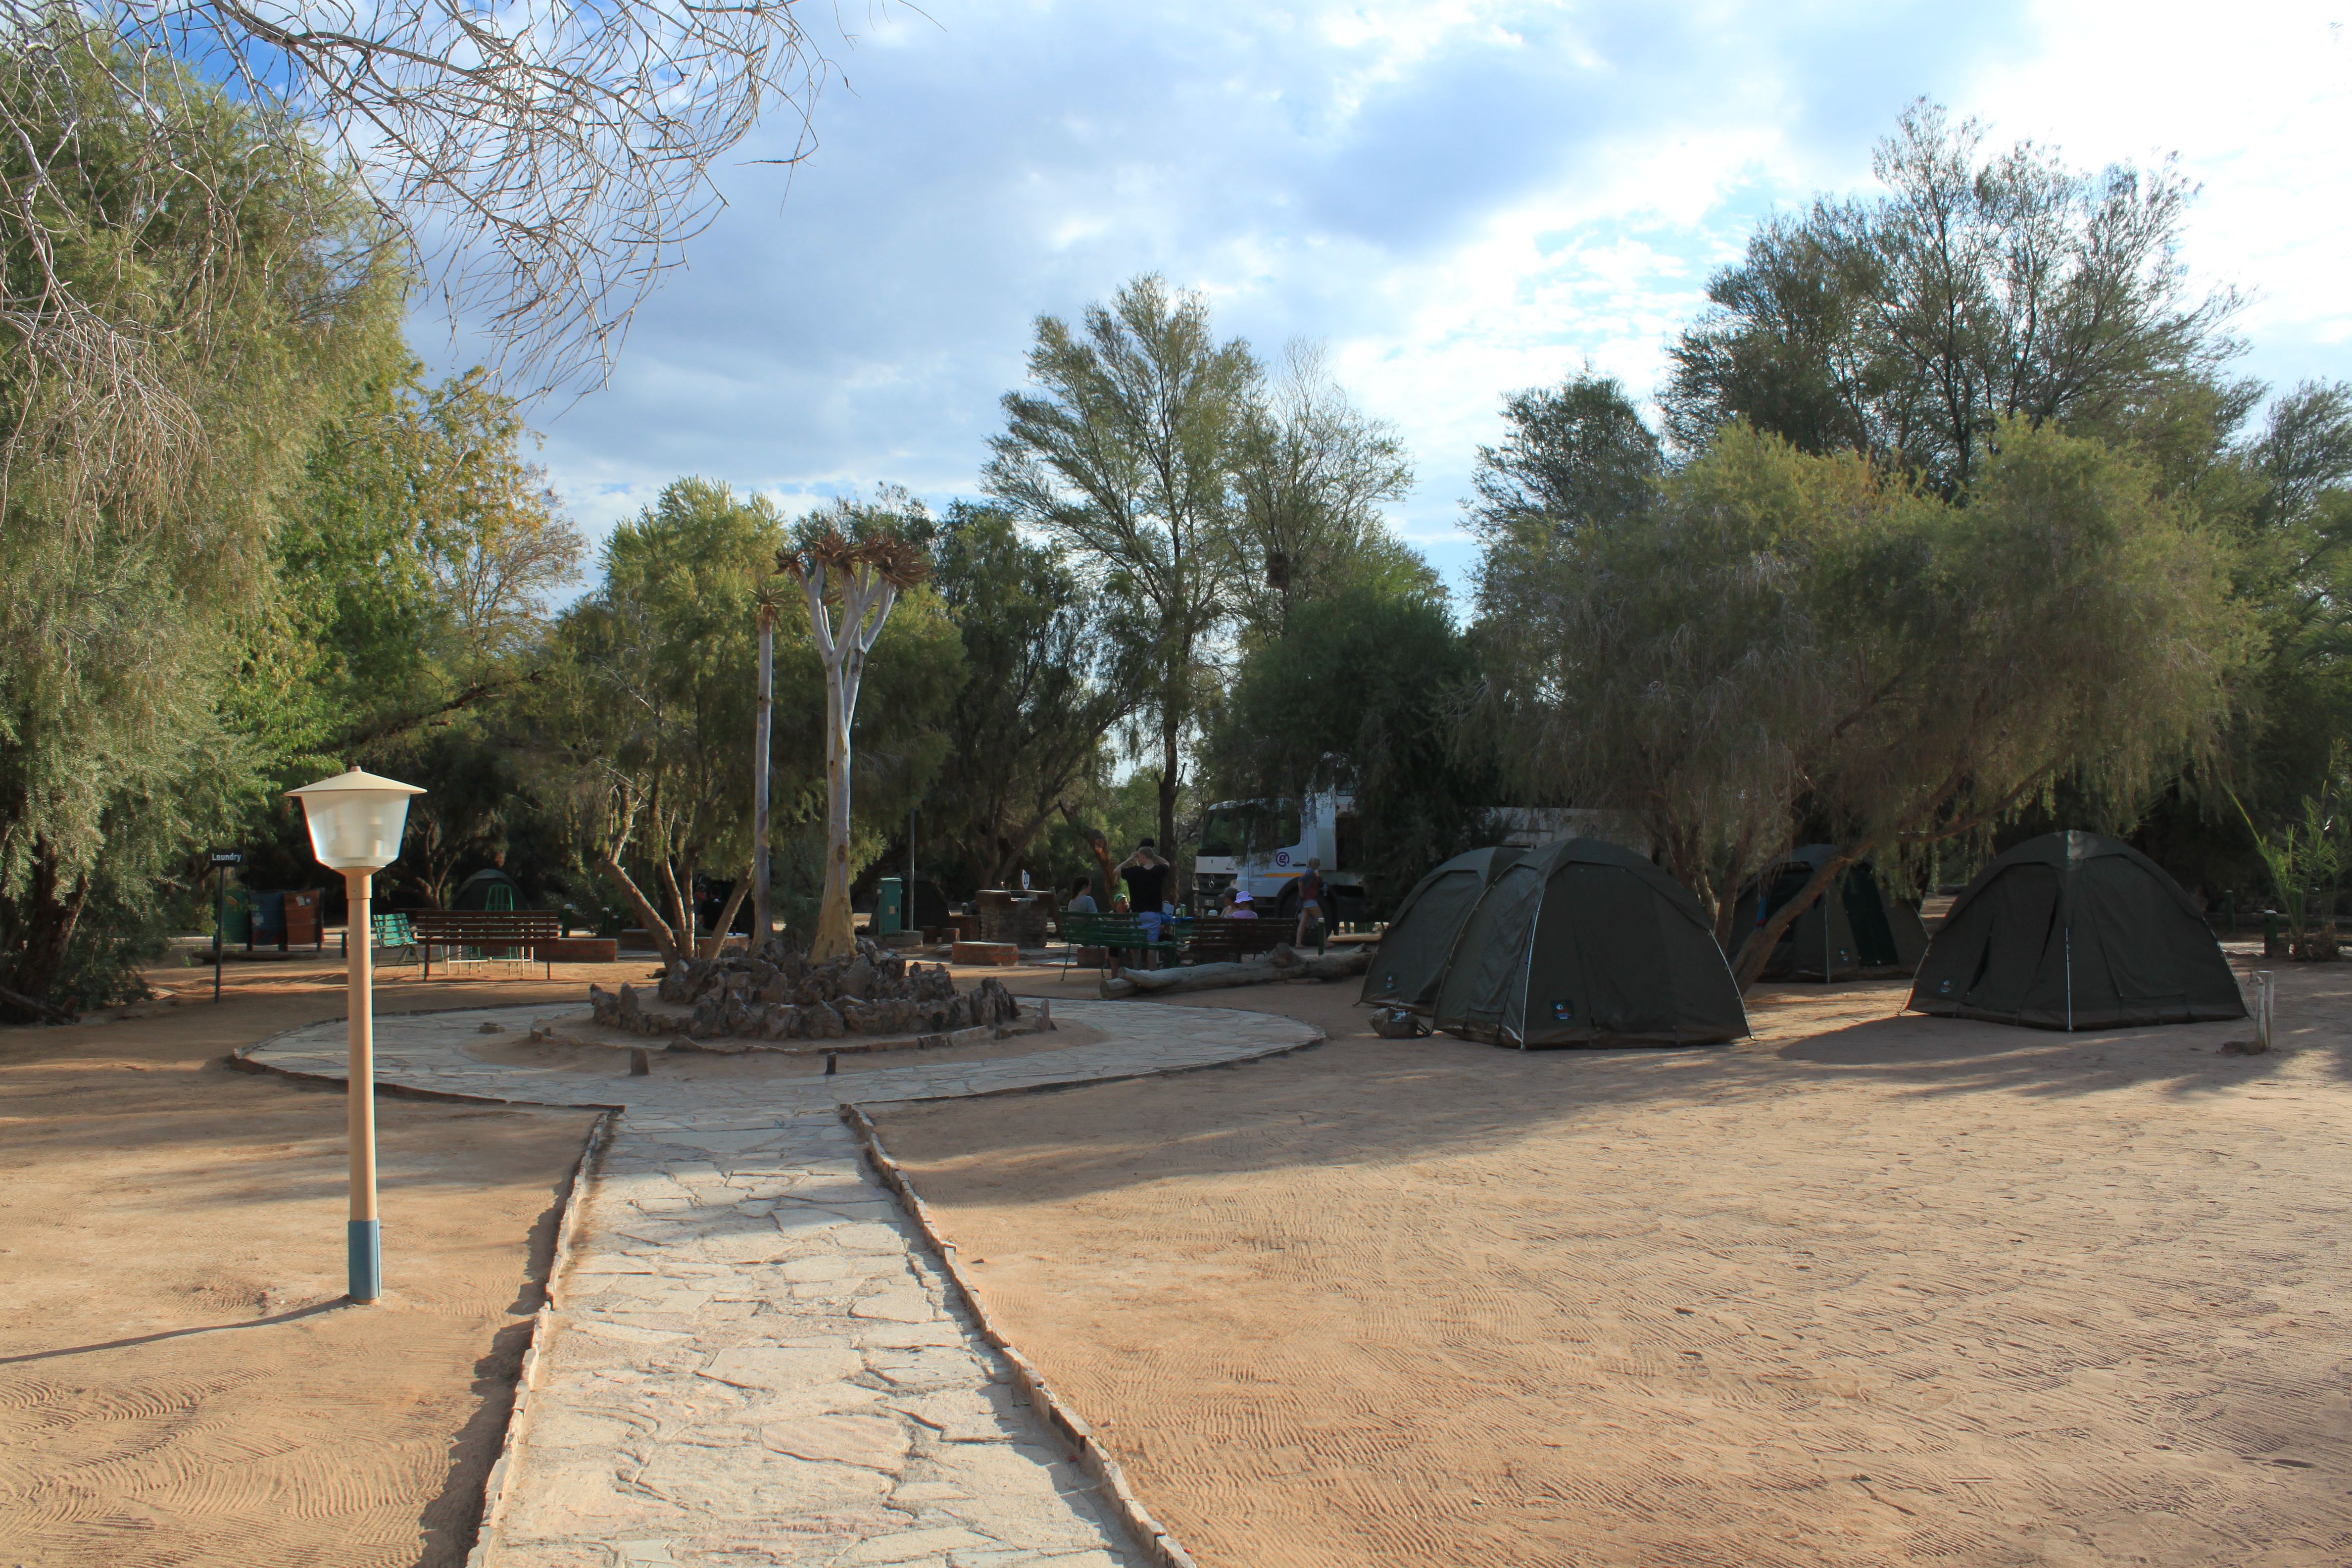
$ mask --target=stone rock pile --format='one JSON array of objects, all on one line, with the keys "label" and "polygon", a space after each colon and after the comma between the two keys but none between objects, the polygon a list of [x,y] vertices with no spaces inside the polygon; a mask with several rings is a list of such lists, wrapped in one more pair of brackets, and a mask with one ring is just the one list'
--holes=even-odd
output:
[{"label": "stone rock pile", "polygon": [[983,979],[973,991],[959,993],[944,963],[925,968],[861,940],[856,952],[814,965],[773,938],[757,954],[681,961],[662,976],[655,992],[658,1001],[690,1012],[650,1009],[638,987],[625,983],[615,994],[592,984],[589,999],[597,1025],[648,1036],[677,1034],[700,1037],[727,1037],[776,1040],[842,1038],[848,1036],[939,1033],[1012,1022],[1020,1016],[1020,1005],[995,979]]}]

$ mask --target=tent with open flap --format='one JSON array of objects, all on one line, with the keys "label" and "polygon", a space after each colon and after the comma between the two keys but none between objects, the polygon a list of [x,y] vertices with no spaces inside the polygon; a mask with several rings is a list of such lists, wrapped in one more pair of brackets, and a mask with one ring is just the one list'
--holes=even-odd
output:
[{"label": "tent with open flap", "polygon": [[[1838,980],[1913,974],[1927,949],[1928,937],[1916,910],[1892,894],[1868,861],[1847,868],[1829,889],[1785,929],[1760,976],[1769,979]],[[1836,851],[1834,844],[1803,845],[1759,874],[1742,892],[1735,911],[1733,930],[1744,936],[1759,927],[1802,889]]]},{"label": "tent with open flap", "polygon": [[2058,1029],[2224,1020],[2246,1016],[2234,975],[2202,916],[2167,872],[2128,845],[2086,831],[2044,834],[1993,859],[1956,900],[1921,963],[1908,1007],[1925,1013]]},{"label": "tent with open flap", "polygon": [[1477,848],[1449,858],[1429,872],[1405,895],[1386,925],[1360,994],[1360,1003],[1402,1006],[1425,1014],[1434,1000],[1438,982],[1465,921],[1484,893],[1504,868],[1526,852],[1511,847]]},{"label": "tent with open flap", "polygon": [[1719,1043],[1749,1032],[1739,994],[1708,921],[1693,895],[1641,855],[1600,840],[1570,837],[1526,853],[1503,868],[1467,919],[1435,991],[1433,1026],[1466,1038],[1520,1047]]}]

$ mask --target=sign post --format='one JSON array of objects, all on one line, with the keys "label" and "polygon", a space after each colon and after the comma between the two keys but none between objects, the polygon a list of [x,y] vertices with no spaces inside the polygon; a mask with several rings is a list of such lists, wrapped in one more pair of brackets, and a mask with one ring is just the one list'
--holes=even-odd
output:
[{"label": "sign post", "polygon": [[210,859],[216,883],[216,914],[214,947],[215,991],[214,1000],[217,1005],[221,999],[221,974],[226,904],[226,879],[227,868],[242,865],[243,854],[238,847],[212,850]]}]

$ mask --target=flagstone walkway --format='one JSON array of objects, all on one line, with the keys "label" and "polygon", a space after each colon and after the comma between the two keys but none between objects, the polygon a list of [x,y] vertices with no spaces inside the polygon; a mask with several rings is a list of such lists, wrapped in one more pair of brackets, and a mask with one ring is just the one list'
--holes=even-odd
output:
[{"label": "flagstone walkway", "polygon": [[[650,1076],[628,1077],[628,1054],[540,1053],[521,1044],[545,1005],[378,1018],[377,1082],[510,1100],[623,1107],[596,1176],[576,1203],[572,1255],[559,1276],[493,1516],[472,1562],[483,1568],[743,1568],[777,1563],[828,1568],[1143,1568],[1148,1560],[1015,1386],[1006,1362],[981,1338],[918,1232],[866,1164],[837,1108],[1066,1084],[1216,1065],[1296,1048],[1320,1037],[1313,1026],[1265,1014],[1155,1004],[1055,1002],[1054,1017],[1103,1030],[1104,1042],[988,1059],[942,1060],[916,1054],[845,1059],[837,1077],[775,1057],[656,1057]],[[345,1027],[339,1022],[280,1036],[247,1053],[257,1066],[341,1079]],[[397,1193],[385,1203],[386,1285],[399,1289]]]}]

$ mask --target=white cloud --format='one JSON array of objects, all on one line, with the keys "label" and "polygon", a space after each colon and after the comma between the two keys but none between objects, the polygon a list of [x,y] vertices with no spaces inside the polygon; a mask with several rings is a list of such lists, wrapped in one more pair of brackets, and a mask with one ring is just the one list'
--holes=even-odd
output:
[{"label": "white cloud", "polygon": [[1513,0],[1381,0],[1273,11],[1246,0],[1133,5],[929,0],[929,21],[894,9],[845,61],[850,86],[818,105],[819,152],[790,178],[745,161],[725,174],[732,205],[639,317],[612,387],[546,419],[548,463],[580,520],[599,531],[691,471],[792,503],[891,479],[934,498],[972,493],[1003,392],[1018,384],[1035,315],[1072,312],[1147,269],[1210,292],[1222,327],[1272,353],[1291,336],[1320,338],[1365,406],[1402,427],[1423,479],[1402,521],[1456,574],[1469,556],[1454,526],[1476,444],[1496,438],[1500,395],[1593,365],[1648,391],[1666,342],[1762,214],[1867,182],[1870,143],[1920,94],[1992,121],[1996,137],[2045,137],[2082,164],[2178,152],[2207,193],[2194,212],[2188,259],[2200,275],[2257,285],[2252,369],[2276,379],[2339,374],[2352,321],[2336,281],[2351,216],[2346,48],[2322,10],[2284,5],[2164,16],[2144,6],[2021,0],[1976,8],[1846,3],[1612,6]]}]

